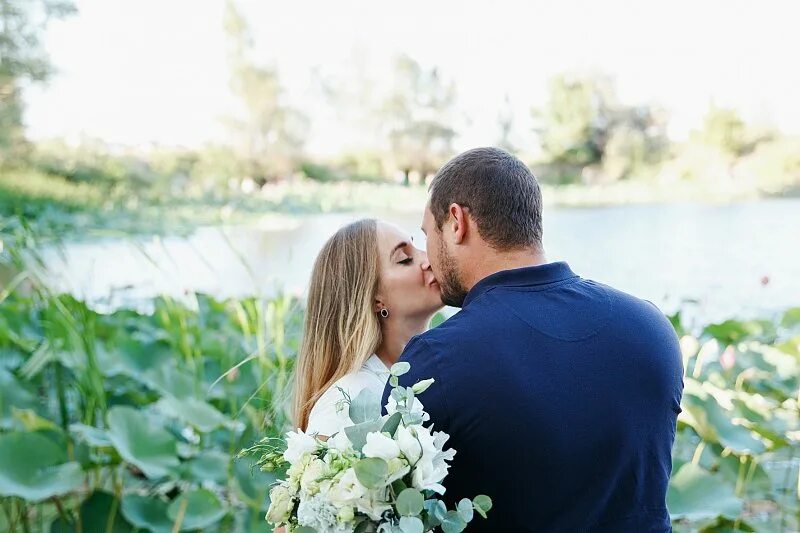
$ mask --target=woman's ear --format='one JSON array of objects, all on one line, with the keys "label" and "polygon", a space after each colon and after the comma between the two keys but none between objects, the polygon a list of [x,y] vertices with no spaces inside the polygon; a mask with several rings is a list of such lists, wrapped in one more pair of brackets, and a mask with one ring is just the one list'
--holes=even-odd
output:
[{"label": "woman's ear", "polygon": [[375,299],[374,301],[373,310],[375,313],[379,313],[381,309],[385,308],[385,307],[382,296],[378,295]]}]

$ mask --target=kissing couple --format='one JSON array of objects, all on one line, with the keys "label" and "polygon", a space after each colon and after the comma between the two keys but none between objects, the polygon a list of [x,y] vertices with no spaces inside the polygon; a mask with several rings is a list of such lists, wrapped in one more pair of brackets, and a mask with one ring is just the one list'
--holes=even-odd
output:
[{"label": "kissing couple", "polygon": [[[443,166],[433,178],[420,227],[426,236],[426,251],[416,248],[407,232],[382,221],[364,218],[339,229],[324,245],[315,262],[310,283],[302,344],[297,361],[293,405],[295,426],[324,439],[352,424],[341,400],[369,389],[389,400],[389,368],[398,361],[410,363],[410,371],[399,378],[401,386],[432,377],[436,383],[420,396],[432,425],[450,435],[450,443],[458,452],[447,475],[446,503],[451,507],[463,497],[485,492],[495,504],[487,520],[470,523],[468,531],[515,532],[662,532],[672,530],[665,497],[671,470],[671,453],[683,388],[683,371],[678,339],[668,320],[652,303],[579,276],[564,262],[548,262],[543,243],[541,190],[534,175],[518,158],[498,148],[477,148],[458,155]],[[461,310],[437,327],[428,329],[432,316],[446,304]],[[624,257],[607,257],[598,249],[596,261],[625,261]]]}]

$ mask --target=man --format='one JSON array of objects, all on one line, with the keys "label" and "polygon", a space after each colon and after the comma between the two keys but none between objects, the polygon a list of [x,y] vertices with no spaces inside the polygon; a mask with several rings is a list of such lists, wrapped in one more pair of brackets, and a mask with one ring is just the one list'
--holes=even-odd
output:
[{"label": "man", "polygon": [[[555,531],[663,532],[671,529],[665,498],[671,467],[671,452],[683,388],[681,359],[676,333],[653,304],[576,275],[565,262],[547,263],[542,242],[542,199],[537,181],[525,164],[501,149],[477,148],[455,157],[439,171],[432,182],[422,227],[427,237],[427,253],[445,303],[463,309],[440,326],[411,339],[399,360],[411,363],[411,371],[400,379],[407,386],[421,379],[434,378],[436,383],[420,396],[435,428],[451,435],[449,445],[458,451],[445,483],[448,508],[462,498],[487,493],[495,503],[487,520],[476,517],[467,530],[500,532]],[[598,255],[598,261],[624,260]]]}]

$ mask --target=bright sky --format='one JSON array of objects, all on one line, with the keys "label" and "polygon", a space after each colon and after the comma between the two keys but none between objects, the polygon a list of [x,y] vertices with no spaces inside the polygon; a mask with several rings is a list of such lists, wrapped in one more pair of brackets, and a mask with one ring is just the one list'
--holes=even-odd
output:
[{"label": "bright sky", "polygon": [[[524,1],[406,0],[402,2],[239,0],[254,31],[261,61],[276,65],[290,101],[313,118],[309,151],[326,154],[359,143],[365,133],[346,121],[320,97],[315,70],[347,82],[357,59],[381,83],[395,53],[405,52],[426,66],[436,66],[456,84],[461,117],[456,149],[497,143],[497,116],[508,93],[513,108],[518,142],[530,142],[530,108],[544,101],[547,80],[559,72],[581,69],[607,72],[615,77],[620,97],[629,103],[656,103],[670,110],[672,136],[681,137],[700,120],[710,103],[738,108],[747,119],[774,124],[789,132],[800,132],[800,71],[798,67],[800,2],[793,0],[661,0],[586,0]],[[76,0],[79,15],[51,24],[45,42],[59,73],[47,86],[29,90],[27,124],[34,138],[63,137],[74,140],[87,136],[127,145],[155,143],[192,146],[226,138],[221,119],[236,106],[228,88],[225,35],[221,24],[225,0]]]}]

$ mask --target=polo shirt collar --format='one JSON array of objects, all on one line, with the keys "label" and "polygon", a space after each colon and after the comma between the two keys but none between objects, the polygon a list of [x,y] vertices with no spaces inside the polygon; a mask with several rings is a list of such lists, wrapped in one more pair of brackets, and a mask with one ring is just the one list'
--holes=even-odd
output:
[{"label": "polo shirt collar", "polygon": [[566,262],[555,262],[535,266],[499,271],[484,278],[472,287],[466,296],[462,307],[466,307],[471,302],[481,295],[496,287],[519,287],[543,285],[554,283],[568,279],[579,277],[571,269]]}]

